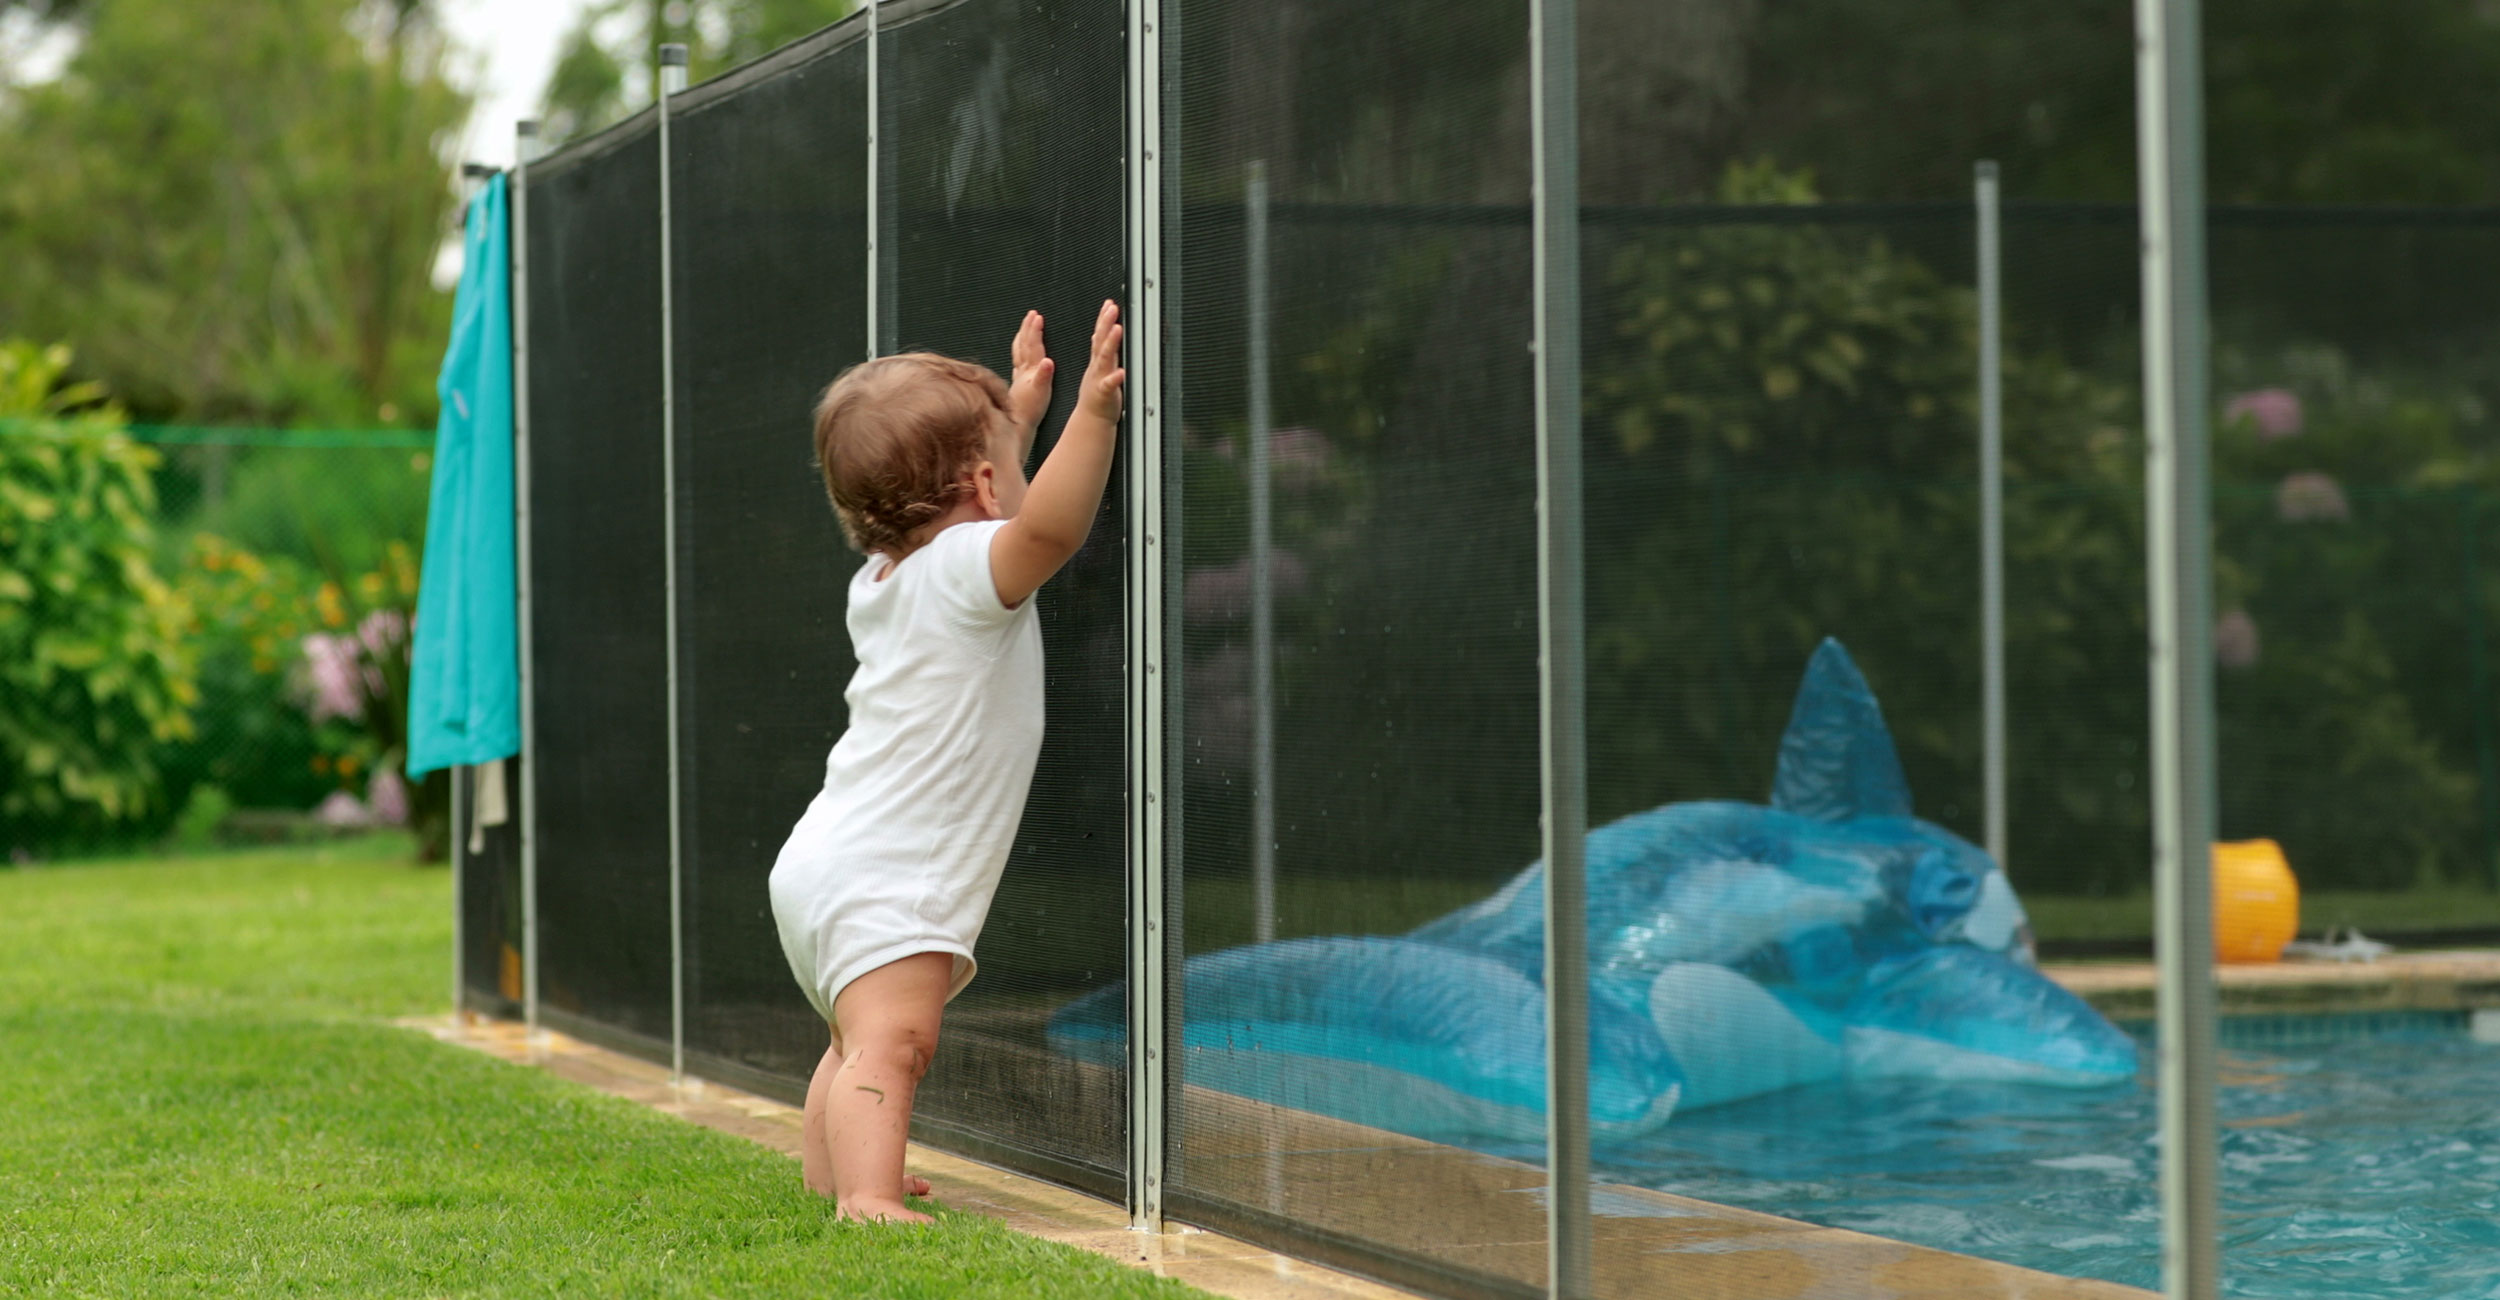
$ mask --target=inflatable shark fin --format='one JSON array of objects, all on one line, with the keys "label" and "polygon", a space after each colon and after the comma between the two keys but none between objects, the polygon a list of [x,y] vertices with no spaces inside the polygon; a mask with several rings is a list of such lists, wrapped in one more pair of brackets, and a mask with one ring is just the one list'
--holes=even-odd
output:
[{"label": "inflatable shark fin", "polygon": [[1865,816],[1910,816],[1910,795],[1897,752],[1874,695],[1848,653],[1837,640],[1826,638],[1815,652],[1802,679],[1780,750],[1771,804],[1781,810],[1829,821]]}]

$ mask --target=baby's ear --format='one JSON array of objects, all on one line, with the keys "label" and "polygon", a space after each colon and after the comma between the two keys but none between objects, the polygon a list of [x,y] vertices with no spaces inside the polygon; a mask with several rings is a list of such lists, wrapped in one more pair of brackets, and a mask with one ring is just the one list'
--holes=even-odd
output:
[{"label": "baby's ear", "polygon": [[977,464],[972,472],[972,480],[976,502],[984,518],[993,519],[1003,518],[997,490],[998,466],[992,461],[985,459]]}]

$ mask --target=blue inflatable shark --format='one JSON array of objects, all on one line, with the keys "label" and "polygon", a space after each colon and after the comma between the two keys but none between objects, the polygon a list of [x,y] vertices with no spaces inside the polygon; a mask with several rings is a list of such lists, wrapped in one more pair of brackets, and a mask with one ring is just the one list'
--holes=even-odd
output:
[{"label": "blue inflatable shark", "polygon": [[[1693,801],[1631,815],[1589,834],[1586,843],[1592,1118],[1599,1142],[1628,1141],[1665,1124],[1676,1108],[1719,1104],[1802,1084],[1850,1078],[1916,1077],[2098,1087],[2135,1078],[2134,1042],[2034,967],[2027,919],[2002,870],[1979,848],[1913,814],[1906,780],[1876,699],[1842,646],[1827,639],[1809,663],[1782,746],[1770,805]],[[1543,866],[1534,864],[1486,899],[1399,937],[1296,939],[1200,956],[1185,963],[1184,1076],[1192,1083],[1441,1141],[1532,1140],[1543,1131]],[[1050,1026],[1060,1050],[1095,1059],[1117,1054],[1123,1001],[1116,986],[1068,1005]]]}]

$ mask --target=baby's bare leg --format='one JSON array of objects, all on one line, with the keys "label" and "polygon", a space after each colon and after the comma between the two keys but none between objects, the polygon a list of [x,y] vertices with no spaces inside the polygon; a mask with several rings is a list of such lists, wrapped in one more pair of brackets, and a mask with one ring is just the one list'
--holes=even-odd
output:
[{"label": "baby's bare leg", "polygon": [[[802,1152],[803,1181],[810,1191],[830,1199],[836,1195],[833,1171],[831,1138],[827,1104],[833,1078],[840,1066],[843,1054],[840,1036],[837,1029],[832,1035],[831,1044],[812,1076],[803,1111]],[[903,1181],[907,1195],[929,1196],[932,1188],[924,1178],[907,1175]]]},{"label": "baby's bare leg", "polygon": [[805,1186],[818,1195],[830,1198],[835,1194],[826,1104],[834,1076],[840,1065],[843,1046],[837,1029],[832,1035],[831,1043],[812,1075],[802,1114],[802,1169]]},{"label": "baby's bare leg", "polygon": [[942,1011],[953,972],[953,955],[934,951],[906,957],[860,977],[842,990],[834,1009],[844,1056],[829,1083],[825,1107],[828,1145],[836,1197],[842,1216],[855,1219],[927,1222],[929,1217],[906,1208],[904,1161],[910,1115],[916,1088],[933,1058]]}]

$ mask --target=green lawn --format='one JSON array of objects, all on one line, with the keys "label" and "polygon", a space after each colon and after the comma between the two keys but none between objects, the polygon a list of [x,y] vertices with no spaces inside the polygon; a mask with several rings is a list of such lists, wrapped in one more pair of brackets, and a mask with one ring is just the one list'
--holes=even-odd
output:
[{"label": "green lawn", "polygon": [[794,1162],[756,1146],[385,1024],[387,1017],[442,1012],[448,976],[448,884],[444,871],[406,866],[406,844],[389,838],[309,849],[0,871],[0,1295],[738,1295],[940,1297],[1196,1296],[1203,1293],[959,1214],[922,1229],[846,1226],[800,1185]]}]

